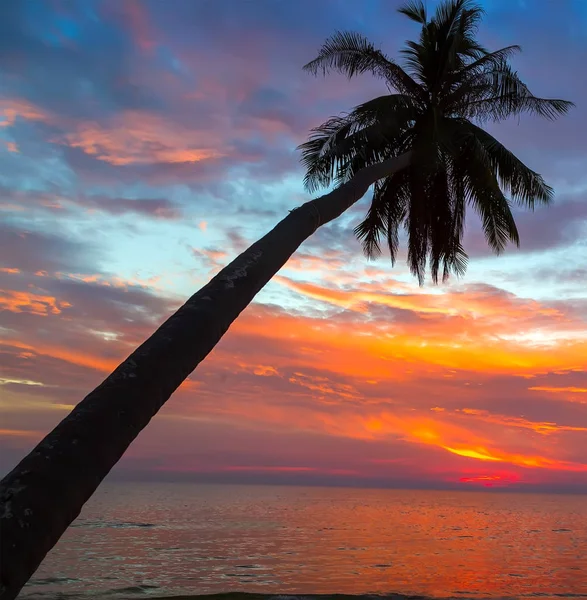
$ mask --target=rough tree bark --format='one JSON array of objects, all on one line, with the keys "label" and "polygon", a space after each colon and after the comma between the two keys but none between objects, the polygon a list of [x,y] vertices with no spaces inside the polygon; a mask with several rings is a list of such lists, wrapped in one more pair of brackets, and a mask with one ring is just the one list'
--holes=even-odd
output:
[{"label": "rough tree bark", "polygon": [[360,170],[352,180],[333,191],[294,210],[273,229],[239,256],[193,296],[93,391],[0,482],[0,600],[13,600],[69,525],[79,514],[82,507],[139,433],[179,386],[214,347],[240,313],[297,249],[318,227],[336,218],[363,196],[371,184],[383,177],[408,166],[411,156],[406,154]]}]

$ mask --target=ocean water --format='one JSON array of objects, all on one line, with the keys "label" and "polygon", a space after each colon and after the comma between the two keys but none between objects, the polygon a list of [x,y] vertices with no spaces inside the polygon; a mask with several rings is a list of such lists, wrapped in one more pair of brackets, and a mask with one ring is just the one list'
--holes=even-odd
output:
[{"label": "ocean water", "polygon": [[273,595],[346,594],[416,595],[441,598],[572,598],[587,597],[587,497],[577,496],[514,494],[479,492],[452,492],[246,486],[224,486],[159,483],[110,483],[102,486],[23,591],[20,598],[132,598],[239,592]]}]

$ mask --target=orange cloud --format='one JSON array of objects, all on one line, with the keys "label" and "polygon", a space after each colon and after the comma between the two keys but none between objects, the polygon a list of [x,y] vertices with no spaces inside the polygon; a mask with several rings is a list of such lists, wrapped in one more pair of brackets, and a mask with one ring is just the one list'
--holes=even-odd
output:
[{"label": "orange cloud", "polygon": [[565,461],[539,456],[529,456],[517,454],[513,454],[501,451],[490,451],[484,448],[452,448],[447,446],[443,446],[444,449],[454,454],[465,457],[486,461],[492,461],[508,463],[517,466],[566,471],[587,472],[587,464]]},{"label": "orange cloud", "polygon": [[320,399],[331,396],[334,396],[339,399],[351,399],[359,397],[355,389],[351,386],[347,384],[335,383],[329,380],[329,378],[321,376],[310,376],[297,372],[289,378],[289,383],[297,384],[312,391]]},{"label": "orange cloud", "polygon": [[[535,302],[517,298],[511,294],[501,295],[488,288],[484,296],[474,285],[472,293],[448,291],[442,294],[363,291],[362,283],[355,289],[346,290],[298,282],[282,276],[276,276],[277,282],[309,297],[364,315],[370,314],[375,304],[404,311],[408,318],[404,319],[401,315],[390,315],[390,321],[362,322],[360,335],[346,328],[345,338],[357,344],[358,354],[370,346],[370,353],[379,356],[389,355],[420,363],[441,365],[448,368],[492,372],[512,372],[517,374],[574,368],[581,364],[580,356],[587,356],[587,336],[575,335],[581,324],[556,309]],[[548,342],[548,353],[544,345],[528,338],[528,331],[538,331]],[[569,331],[570,340],[565,338],[565,331]]]},{"label": "orange cloud", "polygon": [[486,422],[511,427],[517,427],[531,430],[539,434],[544,435],[567,431],[570,432],[587,432],[587,427],[560,425],[554,422],[538,422],[530,421],[521,417],[508,417],[501,415],[494,415],[485,410],[465,408],[460,411],[466,415],[472,415]]},{"label": "orange cloud", "polygon": [[[78,123],[74,131],[66,134],[55,141],[81,150],[85,153],[110,164],[120,166],[133,164],[144,165],[160,163],[192,163],[220,158],[226,155],[226,151],[217,148],[217,139],[209,133],[198,131],[190,131],[151,113],[136,110],[125,112],[114,117],[112,121],[104,125],[93,122]],[[207,137],[210,145],[203,142]]]},{"label": "orange cloud", "polygon": [[[495,448],[495,442],[475,434],[471,430],[446,421],[435,420],[421,416],[412,416],[403,411],[397,414],[385,412],[365,418],[361,417],[353,417],[347,414],[340,420],[344,423],[331,423],[331,432],[352,437],[371,439],[379,439],[391,436],[398,436],[409,442],[433,446],[458,456],[484,462],[499,462],[521,467],[577,472],[587,472],[587,464],[563,460],[532,454],[523,454]],[[580,431],[587,431],[581,427]]]},{"label": "orange cloud", "polygon": [[0,100],[0,127],[9,127],[14,125],[18,117],[26,120],[45,122],[51,120],[50,114],[44,110],[25,100],[16,98],[12,99],[4,99]]},{"label": "orange cloud", "polygon": [[562,401],[563,402],[568,402],[576,404],[587,404],[587,388],[575,386],[566,386],[562,387],[550,386],[533,386],[528,388],[529,391],[536,392],[542,392]]},{"label": "orange cloud", "polygon": [[532,391],[541,391],[558,394],[565,394],[569,393],[574,394],[583,393],[587,394],[587,388],[575,387],[562,387],[540,386],[536,386],[527,388]]},{"label": "orange cloud", "polygon": [[61,313],[63,309],[71,307],[68,302],[58,300],[54,297],[35,293],[6,290],[0,290],[0,308],[18,313],[26,312],[41,316],[52,314],[56,315]]},{"label": "orange cloud", "polygon": [[259,365],[253,368],[253,372],[255,375],[264,377],[271,376],[277,376],[279,375],[278,371],[274,367],[265,365]]},{"label": "orange cloud", "polygon": [[[323,273],[326,269],[327,273],[329,269],[340,269],[344,264],[343,258],[340,252],[327,250],[319,256],[314,255],[301,252],[297,252],[293,255],[289,259],[282,269],[287,270],[305,272],[314,271]],[[285,286],[292,280],[282,277]]]},{"label": "orange cloud", "polygon": [[[409,296],[376,294],[368,292],[335,289],[308,283],[303,283],[278,275],[273,279],[293,290],[303,294],[311,298],[327,302],[334,305],[364,313],[368,310],[366,303],[373,301],[395,308],[401,308],[414,309],[414,300]],[[436,310],[430,309],[423,312],[437,312]]]},{"label": "orange cloud", "polygon": [[[371,302],[394,308],[423,313],[464,316],[469,315],[474,318],[502,316],[506,314],[510,318],[533,315],[563,318],[563,314],[558,309],[543,306],[533,300],[520,299],[511,294],[493,294],[488,286],[472,286],[466,291],[447,291],[441,294],[431,294],[422,292],[396,293],[392,290],[366,291],[363,284],[357,289],[339,289],[300,282],[278,275],[275,280],[291,289],[307,296],[362,313],[367,311],[366,304]],[[405,290],[407,286],[394,282],[396,290]]]},{"label": "orange cloud", "polygon": [[57,345],[51,345],[40,343],[36,343],[32,345],[13,340],[4,343],[6,348],[18,349],[22,358],[31,358],[37,355],[44,356],[64,361],[75,365],[84,367],[103,372],[108,372],[114,370],[125,356],[122,353],[119,360],[107,359],[103,358],[85,350],[81,351],[67,348]]},{"label": "orange cloud", "polygon": [[42,432],[29,430],[7,429],[0,429],[0,437],[11,437],[28,438],[32,438],[36,439],[43,436]]},{"label": "orange cloud", "polygon": [[468,458],[472,458],[480,460],[495,461],[500,461],[500,458],[494,456],[489,453],[490,452],[483,448],[462,448],[458,449],[447,446],[442,446],[442,448],[454,454]]},{"label": "orange cloud", "polygon": [[[497,374],[534,376],[541,372],[559,372],[558,378],[577,362],[579,343],[562,343],[547,353],[524,340],[499,339],[482,315],[468,319],[464,330],[459,329],[459,316],[428,312],[425,321],[413,318],[414,309],[388,319],[372,319],[373,305],[364,312],[350,311],[326,318],[315,318],[252,304],[233,325],[228,335],[188,381],[181,385],[182,403],[170,403],[169,410],[180,419],[203,419],[236,424],[248,423],[277,432],[287,424],[288,430],[363,442],[400,444],[420,456],[429,453],[435,459],[425,468],[443,470],[448,463],[467,475],[467,464],[505,465],[539,472],[584,473],[586,465],[566,454],[557,442],[587,431],[585,424],[562,425],[552,420],[540,420],[495,414],[474,406],[481,393],[490,396],[491,391],[477,386]],[[95,331],[88,331],[91,340],[81,341],[77,347],[37,340],[30,331],[25,341],[10,344],[22,359],[16,379],[27,379],[27,360],[45,357],[107,373],[131,350],[125,340],[125,325],[113,323],[108,343]],[[57,275],[125,289],[129,283],[121,279],[105,280],[97,275]],[[502,314],[504,329],[512,334],[521,319]],[[52,315],[57,301],[34,308]],[[444,403],[443,397],[462,400],[458,410]],[[550,445],[538,444],[536,434],[549,437]],[[205,250],[204,257],[221,260],[216,251]],[[528,390],[526,381],[517,380],[522,391]],[[53,384],[55,380],[34,376],[37,380]],[[58,370],[67,374],[67,366],[59,363]],[[342,300],[342,290],[334,290],[335,297]],[[46,391],[49,397],[58,391],[54,389]],[[59,317],[49,321],[59,326]],[[132,333],[141,338],[142,330]],[[531,320],[537,313],[529,310]]]}]

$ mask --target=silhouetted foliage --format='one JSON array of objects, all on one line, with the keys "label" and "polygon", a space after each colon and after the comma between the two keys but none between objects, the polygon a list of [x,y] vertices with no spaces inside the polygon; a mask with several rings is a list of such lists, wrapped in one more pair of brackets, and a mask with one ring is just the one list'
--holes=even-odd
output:
[{"label": "silhouetted foliage", "polygon": [[372,203],[365,218],[355,230],[369,258],[381,254],[381,238],[387,239],[393,263],[397,257],[399,228],[403,224],[408,234],[408,265],[422,284],[428,263],[434,282],[442,271],[443,281],[452,273],[463,274],[467,264],[467,256],[462,244],[466,207],[471,205],[480,216],[488,245],[499,254],[510,240],[519,246],[519,236],[511,210],[512,201],[533,208],[536,203],[549,204],[554,193],[540,175],[532,170],[479,125],[489,121],[497,122],[526,111],[551,120],[568,111],[572,102],[535,97],[507,61],[520,47],[511,46],[490,52],[476,41],[477,28],[484,11],[471,0],[444,0],[430,19],[422,1],[414,0],[400,8],[399,12],[422,26],[419,41],[407,41],[402,51],[403,65],[394,62],[359,33],[337,32],[325,42],[316,58],[303,68],[313,74],[337,71],[351,77],[368,72],[385,81],[390,93],[355,107],[350,113],[330,119],[312,131],[309,141],[301,145],[302,161],[306,168],[305,186],[310,191],[347,181],[363,167],[412,150],[412,166],[375,183]]}]

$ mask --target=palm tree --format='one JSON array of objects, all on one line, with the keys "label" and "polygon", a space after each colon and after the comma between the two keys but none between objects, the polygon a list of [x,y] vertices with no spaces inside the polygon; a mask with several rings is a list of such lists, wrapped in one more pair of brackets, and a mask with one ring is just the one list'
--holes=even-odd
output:
[{"label": "palm tree", "polygon": [[520,48],[512,46],[489,53],[475,38],[482,10],[470,0],[445,0],[430,19],[421,1],[409,2],[399,12],[421,25],[419,42],[407,41],[403,68],[357,33],[337,33],[325,42],[316,58],[304,68],[311,73],[339,71],[350,77],[368,72],[383,80],[390,92],[354,108],[349,114],[331,119],[313,131],[309,141],[301,147],[308,191],[335,184],[334,190],[295,209],[272,230],[227,266],[173,315],[70,413],[1,483],[0,497],[4,505],[1,515],[0,599],[12,600],[127,448],[182,382],[208,354],[240,313],[304,241],[320,226],[338,217],[374,186],[373,200],[365,218],[355,230],[368,256],[377,256],[384,235],[394,261],[398,250],[400,224],[405,226],[408,236],[408,264],[421,283],[428,264],[433,280],[464,272],[467,257],[461,244],[467,205],[479,212],[489,246],[498,253],[508,241],[519,242],[511,207],[512,201],[528,206],[552,201],[552,191],[538,174],[531,170],[479,125],[527,112],[552,119],[570,109],[571,102],[536,98],[507,63],[509,57]]},{"label": "palm tree", "polygon": [[408,41],[403,51],[404,67],[392,61],[360,34],[349,32],[336,33],[322,47],[317,58],[304,67],[313,74],[335,70],[350,77],[367,72],[383,79],[390,92],[358,106],[347,115],[332,118],[312,131],[311,139],[301,146],[303,162],[307,169],[305,185],[311,192],[325,185],[348,181],[364,167],[410,151],[413,155],[410,166],[376,182],[371,205],[364,219],[355,230],[368,257],[380,255],[380,238],[385,237],[394,263],[398,249],[399,230],[402,223],[408,234],[408,265],[421,284],[428,264],[435,283],[441,270],[443,280],[452,272],[460,275],[465,272],[467,257],[462,245],[466,206],[472,206],[480,216],[487,242],[493,251],[499,254],[510,240],[519,246],[519,237],[511,209],[512,201],[533,209],[536,203],[551,203],[553,192],[540,175],[530,169],[479,125],[489,121],[497,122],[527,112],[551,119],[568,110],[573,103],[561,100],[547,100],[535,97],[508,63],[508,57],[520,50],[519,46],[509,46],[490,53],[474,37],[483,11],[470,0],[452,0],[440,4],[433,18],[429,20],[423,2],[416,0],[403,6],[398,11],[422,26],[419,42]]}]

